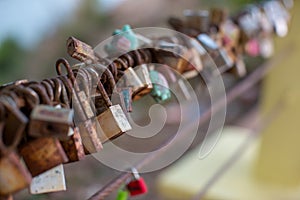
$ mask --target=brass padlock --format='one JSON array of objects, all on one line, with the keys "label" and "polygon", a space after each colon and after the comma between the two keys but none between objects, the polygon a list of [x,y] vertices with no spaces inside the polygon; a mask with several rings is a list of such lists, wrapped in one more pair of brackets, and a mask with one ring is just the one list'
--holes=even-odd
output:
[{"label": "brass padlock", "polygon": [[72,125],[73,121],[73,110],[64,108],[56,108],[52,106],[44,105],[39,105],[34,108],[34,109],[31,114],[28,132],[30,136],[35,137],[55,137],[61,140],[67,140],[69,137],[70,126]]},{"label": "brass padlock", "polygon": [[91,63],[97,61],[97,57],[96,57],[92,48],[92,47],[85,43],[73,37],[69,37],[67,41],[67,44],[68,54],[72,57],[82,62]]},{"label": "brass padlock", "polygon": [[141,64],[143,65],[137,66],[134,69],[134,70],[144,86],[144,89],[139,92],[135,95],[133,97],[134,100],[136,100],[150,93],[153,87],[152,84],[150,77],[149,71],[148,68],[146,64]]},{"label": "brass padlock", "polygon": [[81,137],[79,131],[78,127],[76,127],[71,131],[73,132],[68,141],[61,141],[62,146],[69,160],[69,162],[73,162],[81,160],[85,157],[84,147],[83,146]]},{"label": "brass padlock", "polygon": [[32,176],[36,176],[60,164],[68,162],[68,158],[63,149],[58,139],[51,137],[42,137],[29,142],[20,148],[20,154],[23,158]]},{"label": "brass padlock", "polygon": [[133,68],[129,67],[124,71],[124,75],[119,79],[118,84],[117,82],[118,87],[131,87],[133,92],[133,97],[137,95],[141,92],[146,88],[144,84],[143,84],[141,80],[136,73]]},{"label": "brass padlock", "polygon": [[179,58],[177,65],[177,71],[181,74],[183,74],[190,71],[196,70],[197,72],[196,74],[203,70],[203,65],[199,54],[195,48],[190,48],[184,53],[182,57]]},{"label": "brass padlock", "polygon": [[97,117],[101,130],[102,131],[98,131],[100,139],[102,143],[110,139],[112,139],[122,134],[123,133],[132,129],[124,112],[119,104],[115,105],[112,105],[112,103],[110,99],[101,82],[98,83],[98,88],[105,102],[108,109],[99,115]]},{"label": "brass padlock", "polygon": [[26,167],[20,162],[20,158],[19,157],[15,152],[10,149],[8,149],[5,145],[2,140],[2,133],[4,125],[4,123],[1,123],[0,126],[0,181],[0,196],[8,196],[13,193],[17,192],[23,189],[28,187],[30,183],[32,178],[31,175]]}]

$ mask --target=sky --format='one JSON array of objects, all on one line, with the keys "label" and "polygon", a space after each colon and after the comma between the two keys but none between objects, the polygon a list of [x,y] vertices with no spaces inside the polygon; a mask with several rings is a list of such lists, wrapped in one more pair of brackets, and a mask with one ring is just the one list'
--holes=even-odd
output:
[{"label": "sky", "polygon": [[[65,22],[72,17],[72,13],[79,5],[79,0],[24,0],[26,1],[18,0],[0,0],[0,45],[6,38],[11,37],[17,40],[18,43],[25,48],[29,48],[33,47],[39,43],[46,35],[55,31],[56,27],[61,24]],[[124,0],[97,0],[100,10],[104,10],[106,11],[112,9]]]}]

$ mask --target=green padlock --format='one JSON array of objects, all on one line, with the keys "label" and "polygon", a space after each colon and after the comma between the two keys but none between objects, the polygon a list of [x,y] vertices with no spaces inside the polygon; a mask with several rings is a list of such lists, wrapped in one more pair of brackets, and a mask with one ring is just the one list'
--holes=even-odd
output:
[{"label": "green padlock", "polygon": [[169,89],[169,85],[164,75],[155,70],[150,70],[150,78],[153,84],[153,88],[151,92],[151,94],[155,100],[159,103],[161,103],[165,102],[171,98],[171,93]]},{"label": "green padlock", "polygon": [[118,193],[116,200],[127,200],[129,195],[129,192],[125,189],[123,188],[119,190]]}]

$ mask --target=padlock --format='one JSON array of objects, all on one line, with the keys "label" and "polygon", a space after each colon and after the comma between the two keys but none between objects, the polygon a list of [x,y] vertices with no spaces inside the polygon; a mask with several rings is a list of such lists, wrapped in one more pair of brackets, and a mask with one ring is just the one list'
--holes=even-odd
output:
[{"label": "padlock", "polygon": [[254,57],[258,56],[260,53],[260,45],[257,39],[256,38],[252,38],[254,39],[249,40],[245,46],[245,51],[249,56]]},{"label": "padlock", "polygon": [[20,148],[20,154],[23,158],[32,176],[36,176],[60,164],[62,164],[68,162],[68,158],[63,149],[58,139],[51,137],[42,137],[29,142],[24,145]]},{"label": "padlock", "polygon": [[176,69],[181,74],[183,74],[190,71],[196,70],[197,74],[201,71],[203,70],[203,65],[199,54],[196,49],[192,47],[185,52],[182,57],[179,58]]},{"label": "padlock", "polygon": [[149,71],[147,65],[145,64],[141,64],[143,65],[137,66],[133,69],[141,81],[144,86],[144,89],[139,92],[135,95],[133,97],[134,100],[136,100],[150,93],[153,87],[152,84],[150,77]]},{"label": "padlock", "polygon": [[109,139],[113,139],[113,138],[117,137],[127,131],[128,131],[132,129],[130,124],[129,123],[127,118],[120,105],[113,105],[110,99],[101,82],[99,80],[98,87],[98,88],[105,102],[108,109],[99,115],[97,117],[101,130],[100,132],[99,130],[99,135],[100,139],[103,143]]},{"label": "padlock", "polygon": [[159,103],[161,103],[165,102],[171,98],[171,93],[169,89],[169,85],[166,79],[162,74],[155,70],[150,70],[150,77],[153,84],[153,88],[151,92],[152,97]]},{"label": "padlock", "polygon": [[[156,70],[164,75],[170,86],[170,90],[176,93],[176,98],[182,98],[182,97],[187,100],[191,99],[190,91],[189,90],[186,85],[186,83],[182,78],[178,77],[177,73],[168,66],[164,65],[157,67]],[[192,71],[187,72],[181,75],[183,75],[186,79],[194,77],[200,74],[195,70]],[[187,74],[190,72],[195,72],[195,74],[191,74],[193,73]],[[191,76],[189,77],[185,77],[186,76]]]},{"label": "padlock", "polygon": [[285,9],[279,1],[268,1],[263,4],[263,9],[266,15],[269,20],[273,25],[275,32],[278,35],[276,36],[282,37],[286,36],[288,32],[288,24],[290,20],[290,16],[286,9]]},{"label": "padlock", "polygon": [[212,26],[220,27],[220,26],[226,19],[228,15],[227,11],[223,9],[217,8],[212,8],[210,11],[210,22]]},{"label": "padlock", "polygon": [[260,7],[256,6],[251,6],[248,10],[250,15],[252,16],[252,21],[258,22],[260,30],[259,31],[261,32],[255,33],[259,35],[261,34],[264,35],[269,35],[273,33],[273,27],[271,23],[267,17],[265,13]]},{"label": "padlock", "polygon": [[83,91],[79,91],[77,95],[75,93],[73,99],[74,103],[73,104],[77,109],[77,113],[80,113],[79,117],[80,117],[79,122],[77,122],[77,123],[84,148],[86,154],[92,153],[96,153],[102,150],[102,144],[100,138],[98,137],[96,125],[96,120],[94,117],[94,113],[91,108],[90,105],[91,105]]},{"label": "padlock", "polygon": [[127,191],[126,189],[122,187],[122,188],[118,190],[118,194],[117,195],[116,200],[127,200],[129,195],[128,189]]},{"label": "padlock", "polygon": [[73,133],[67,141],[61,141],[62,146],[69,160],[69,162],[73,162],[81,160],[85,157],[85,154],[81,136],[79,132],[78,126],[73,129],[70,130],[73,132]]},{"label": "padlock", "polygon": [[139,44],[138,45],[138,40],[135,34],[129,25],[124,25],[122,29],[123,30],[117,29],[113,32],[113,38],[110,44],[107,44],[105,47],[105,51],[110,55],[115,55],[119,53],[124,53],[126,52],[137,48]]},{"label": "padlock", "polygon": [[247,71],[245,63],[243,58],[241,57],[243,56],[237,56],[237,58],[234,65],[234,66],[227,72],[232,74],[238,78],[242,78],[243,77],[247,74]]},{"label": "padlock", "polygon": [[97,57],[96,57],[92,48],[92,47],[85,43],[73,37],[69,37],[67,41],[67,46],[68,54],[72,57],[82,62],[85,62],[89,64],[93,62],[97,61]]},{"label": "padlock", "polygon": [[262,57],[264,58],[268,58],[272,56],[274,52],[274,42],[272,38],[270,37],[260,37],[258,40],[260,52],[259,52]]},{"label": "padlock", "polygon": [[127,112],[132,112],[132,88],[128,87],[126,88],[122,88],[120,92],[121,93],[124,100],[125,107]]},{"label": "padlock", "polygon": [[30,136],[35,137],[55,137],[61,140],[66,140],[69,138],[70,126],[72,125],[73,121],[73,110],[64,108],[56,108],[52,106],[44,105],[39,105],[34,108],[34,109],[31,114],[30,119],[29,128],[28,132]]},{"label": "padlock", "polygon": [[217,67],[219,72],[222,73],[228,70],[233,67],[235,60],[234,54],[232,52],[228,51],[227,50],[223,48],[219,48],[217,51],[210,53],[210,55],[214,61]]},{"label": "padlock", "polygon": [[117,82],[118,87],[131,87],[132,89],[133,94],[133,98],[137,95],[138,95],[142,92],[148,87],[144,85],[139,77],[136,73],[133,68],[129,67],[124,71],[124,75],[119,79],[118,84]]},{"label": "padlock", "polygon": [[145,194],[149,191],[148,190],[147,186],[143,178],[139,176],[139,175],[136,169],[132,168],[133,178],[126,186],[131,196],[135,196],[143,194]]},{"label": "padlock", "polygon": [[19,191],[26,188],[30,185],[32,177],[28,170],[20,161],[20,159],[16,153],[12,151],[10,151],[0,156],[0,196],[3,195],[8,195]]},{"label": "padlock", "polygon": [[280,1],[285,8],[288,9],[292,9],[294,5],[294,0],[280,0]]},{"label": "padlock", "polygon": [[199,34],[197,37],[197,39],[208,52],[217,50],[219,47],[219,46],[209,35],[205,34]]},{"label": "padlock", "polygon": [[4,124],[3,121],[0,125],[0,196],[8,196],[11,194],[21,190],[29,186],[30,183],[32,178],[31,175],[26,167],[27,166],[22,165],[22,164],[18,155],[12,150],[6,147],[2,140],[2,136]]},{"label": "padlock", "polygon": [[20,141],[23,136],[26,126],[28,122],[28,118],[20,111],[15,102],[12,98],[7,96],[3,95],[1,101],[6,110],[7,116],[5,120],[5,126],[3,130],[2,136],[4,144],[10,148],[12,149],[16,148]]},{"label": "padlock", "polygon": [[66,189],[66,184],[65,180],[64,169],[62,164],[59,165],[33,178],[29,188],[30,194],[41,194],[53,192],[65,191]]},{"label": "padlock", "polygon": [[184,12],[183,13],[186,19],[187,27],[195,29],[202,33],[205,33],[209,31],[209,20],[210,20],[209,16],[209,12],[206,10],[192,11],[194,10],[184,10]]},{"label": "padlock", "polygon": [[238,45],[238,41],[240,36],[240,30],[238,26],[234,24],[231,20],[227,20],[221,25],[220,32],[221,30],[222,40],[222,46],[226,48],[228,47],[231,48],[231,47],[235,47]]},{"label": "padlock", "polygon": [[253,18],[253,15],[248,11],[246,11],[246,12],[239,16],[238,19],[238,24],[239,26],[243,32],[248,38],[252,38],[255,37],[260,30],[261,29],[259,20],[257,18]]}]

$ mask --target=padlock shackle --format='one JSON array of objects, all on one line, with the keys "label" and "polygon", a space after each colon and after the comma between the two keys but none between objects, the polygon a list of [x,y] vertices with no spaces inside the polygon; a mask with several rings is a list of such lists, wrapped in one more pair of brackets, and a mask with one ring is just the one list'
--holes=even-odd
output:
[{"label": "padlock shackle", "polygon": [[68,77],[71,81],[74,86],[76,81],[74,74],[68,61],[64,58],[61,58],[57,60],[56,63],[56,70],[58,75],[60,76],[62,75],[61,64],[64,66],[67,72],[67,75]]},{"label": "padlock shackle", "polygon": [[140,177],[139,173],[137,169],[133,167],[132,169],[131,167],[131,171],[134,178],[136,180],[140,179]]},{"label": "padlock shackle", "polygon": [[[116,86],[116,83],[114,77],[112,73],[108,68],[109,67],[102,66],[104,65],[97,64],[93,64],[92,67],[87,68],[91,70],[97,75],[97,76],[99,80],[96,81],[99,82],[103,81],[104,83],[108,81],[110,88],[110,89],[112,93]],[[101,78],[103,77],[98,74],[103,74],[105,75],[104,79]]]},{"label": "padlock shackle", "polygon": [[112,103],[103,85],[101,81],[98,81],[97,86],[97,87],[99,90],[100,94],[101,94],[103,99],[105,102],[107,107],[111,107],[112,105]]}]

